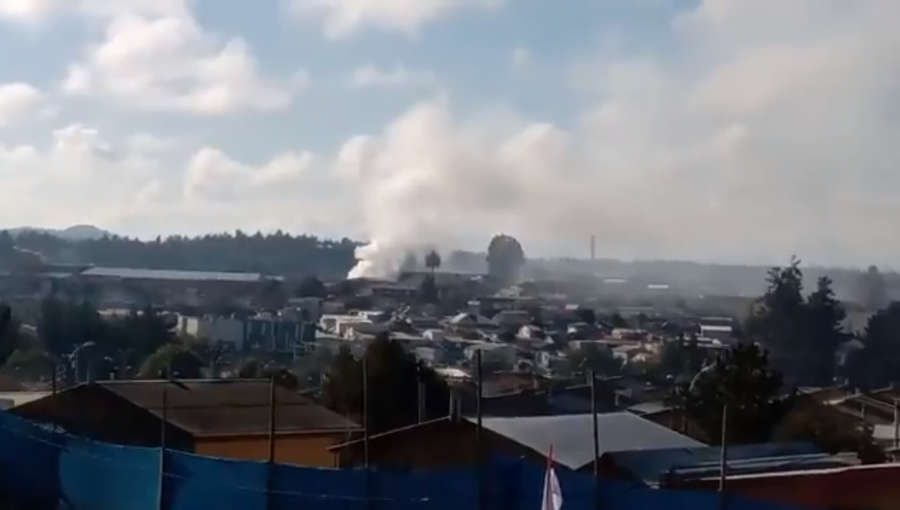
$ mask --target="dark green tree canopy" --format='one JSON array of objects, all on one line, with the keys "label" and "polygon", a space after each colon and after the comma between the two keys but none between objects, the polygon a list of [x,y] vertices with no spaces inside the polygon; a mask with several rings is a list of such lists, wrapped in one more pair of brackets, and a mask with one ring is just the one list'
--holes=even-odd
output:
[{"label": "dark green tree canopy", "polygon": [[487,255],[488,273],[495,281],[503,285],[510,285],[518,282],[521,270],[525,263],[525,254],[521,244],[513,237],[505,234],[501,234],[493,237],[489,245]]},{"label": "dark green tree canopy", "polygon": [[674,391],[674,400],[703,431],[706,441],[711,444],[721,444],[722,426],[723,409],[727,409],[726,437],[730,444],[742,444],[766,442],[791,407],[794,398],[783,393],[781,374],[769,368],[768,353],[755,344],[740,344],[722,352],[713,363],[696,375],[692,381],[679,384]]},{"label": "dark green tree canopy", "polygon": [[202,377],[202,371],[203,363],[195,353],[186,347],[178,344],[169,344],[162,347],[145,359],[140,370],[140,377],[148,379],[165,379],[169,378],[194,379]]},{"label": "dark green tree canopy", "polygon": [[[401,344],[391,339],[388,334],[382,334],[370,344],[365,353],[365,371],[368,375],[368,425],[371,433],[386,431],[414,423],[418,420],[421,395],[424,415],[431,418],[447,414],[449,391],[444,381],[431,369],[423,365],[412,355],[406,352]],[[363,360],[356,360],[348,350],[342,350],[334,358],[325,388],[326,400],[332,408],[363,421]]]}]

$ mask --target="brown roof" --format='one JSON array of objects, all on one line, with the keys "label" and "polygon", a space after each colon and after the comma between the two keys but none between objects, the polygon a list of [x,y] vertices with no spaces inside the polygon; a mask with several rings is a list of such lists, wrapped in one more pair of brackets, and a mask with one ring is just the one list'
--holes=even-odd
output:
[{"label": "brown roof", "polygon": [[[103,381],[95,384],[161,417],[163,413],[163,394],[165,389],[166,408],[165,413],[168,422],[196,436],[237,435],[267,434],[269,429],[270,408],[269,403],[270,382],[265,380],[216,379],[212,380],[168,381],[161,380],[147,381]],[[303,433],[358,429],[359,425],[336,413],[280,386],[276,386],[275,399],[275,429],[277,433]]]}]

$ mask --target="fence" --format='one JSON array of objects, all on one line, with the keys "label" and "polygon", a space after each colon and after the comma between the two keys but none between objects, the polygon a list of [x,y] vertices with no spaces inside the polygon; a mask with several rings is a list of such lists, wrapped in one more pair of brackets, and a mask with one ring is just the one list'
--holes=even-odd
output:
[{"label": "fence", "polygon": [[[293,510],[301,508],[315,510],[456,510],[479,507],[478,486],[475,470],[428,472],[395,472],[318,469],[204,457],[166,450],[164,460],[159,449],[128,447],[97,443],[45,429],[5,413],[0,413],[0,506],[7,508],[94,510]],[[493,461],[485,470],[483,508],[494,510],[536,510],[540,509],[543,467],[519,461]],[[656,490],[625,482],[605,480],[600,485],[596,503],[604,510],[717,510],[719,501],[717,493]],[[595,507],[593,477],[581,473],[559,472],[564,499],[563,510],[587,510]],[[728,510],[794,510],[729,496]],[[161,462],[166,474],[160,479]]]}]

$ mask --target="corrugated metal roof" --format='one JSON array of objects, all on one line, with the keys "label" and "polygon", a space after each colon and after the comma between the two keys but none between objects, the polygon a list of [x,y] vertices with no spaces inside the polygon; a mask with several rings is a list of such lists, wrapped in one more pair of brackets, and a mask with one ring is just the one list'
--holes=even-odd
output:
[{"label": "corrugated metal roof", "polygon": [[[704,467],[711,463],[718,467],[721,451],[720,447],[701,446],[693,448],[669,448],[638,451],[614,452],[609,456],[616,465],[628,471],[638,478],[651,483],[658,483],[663,476],[671,470],[683,473],[692,468]],[[727,448],[728,465],[734,467],[753,459],[768,459],[770,465],[783,464],[790,459],[796,460],[800,456],[821,454],[821,450],[812,443],[764,443],[766,444],[736,445]]]},{"label": "corrugated metal roof", "polygon": [[81,275],[86,276],[128,279],[166,280],[177,281],[212,281],[235,282],[258,282],[266,277],[260,273],[218,272],[198,271],[166,270],[127,268],[93,267],[82,272]]},{"label": "corrugated metal roof", "polygon": [[[577,470],[593,461],[592,414],[574,415],[504,418],[485,418],[482,423],[485,428],[543,454],[547,454],[552,444],[555,462],[570,469]],[[701,443],[665,427],[630,413],[619,413],[598,414],[599,444],[600,454],[651,449],[703,447]]]},{"label": "corrugated metal roof", "polygon": [[[218,379],[214,380],[150,381],[100,381],[95,386],[112,392],[161,417],[164,387],[166,391],[166,415],[169,422],[196,436],[258,434],[268,432],[270,414],[269,399],[270,383],[266,380],[239,380]],[[303,397],[280,387],[276,387],[276,432],[304,432],[357,429],[358,425],[342,416]]]}]

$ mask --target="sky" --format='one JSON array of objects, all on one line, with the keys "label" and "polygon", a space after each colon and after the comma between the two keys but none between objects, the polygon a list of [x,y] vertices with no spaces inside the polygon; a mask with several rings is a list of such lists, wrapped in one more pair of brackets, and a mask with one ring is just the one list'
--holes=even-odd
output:
[{"label": "sky", "polygon": [[241,230],[284,231],[372,241],[368,255],[393,259],[410,244],[482,249],[497,232],[517,236],[529,255],[588,257],[590,236],[595,235],[598,257],[783,264],[794,254],[813,264],[899,267],[900,239],[889,234],[900,209],[900,33],[893,27],[900,15],[898,0],[235,0],[0,0],[0,226],[62,227],[89,223],[118,233],[143,237]]}]

